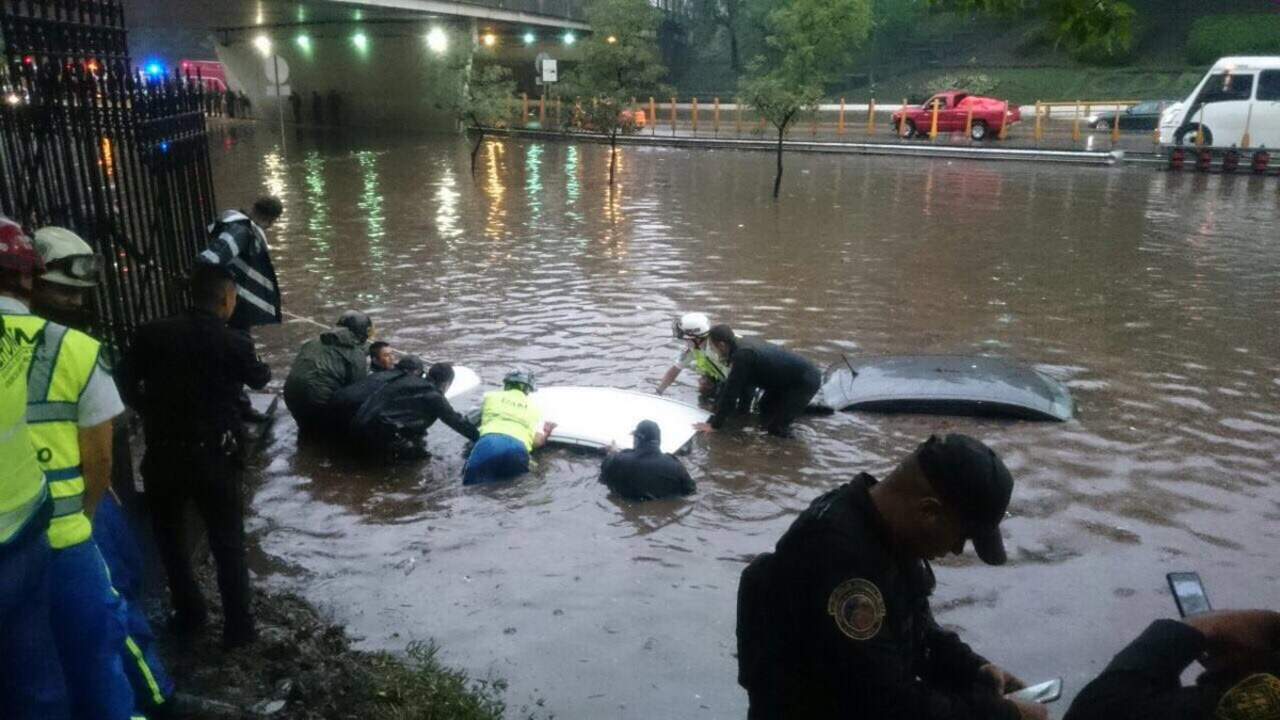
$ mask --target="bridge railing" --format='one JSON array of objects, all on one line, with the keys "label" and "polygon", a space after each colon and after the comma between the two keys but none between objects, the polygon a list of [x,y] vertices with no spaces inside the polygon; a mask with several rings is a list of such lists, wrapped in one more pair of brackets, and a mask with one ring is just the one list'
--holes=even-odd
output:
[{"label": "bridge railing", "polygon": [[580,21],[585,20],[585,0],[463,0],[464,4],[481,7],[529,13]]}]

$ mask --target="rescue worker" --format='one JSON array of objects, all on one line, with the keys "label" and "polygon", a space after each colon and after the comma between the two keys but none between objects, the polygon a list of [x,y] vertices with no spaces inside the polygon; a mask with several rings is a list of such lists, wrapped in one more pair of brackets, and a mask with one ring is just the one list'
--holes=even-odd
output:
[{"label": "rescue worker", "polygon": [[[1081,689],[1063,720],[1111,720],[1115,718],[1155,718],[1174,720],[1273,720],[1280,717],[1280,614],[1268,610],[1208,612],[1179,620],[1157,620],[1113,659],[1101,675]],[[1183,686],[1180,679],[1186,669],[1198,659],[1206,670],[1192,686]]]},{"label": "rescue worker", "polygon": [[349,416],[344,417],[328,408],[329,402],[336,392],[365,378],[369,373],[365,347],[373,328],[372,320],[362,312],[346,311],[340,317],[334,328],[303,344],[289,372],[284,388],[285,403],[302,431],[325,434],[336,434],[345,431]]},{"label": "rescue worker", "polygon": [[376,373],[391,370],[396,367],[397,361],[395,354],[388,343],[381,341],[376,341],[371,344],[369,348],[370,366],[370,373]]},{"label": "rescue worker", "polygon": [[[118,503],[108,488],[95,508],[92,534],[106,565],[113,589],[122,597],[122,610],[125,620],[124,635],[116,650],[132,688],[137,708],[144,711],[160,710],[174,691],[158,656],[149,650],[154,637],[137,592],[129,592],[123,584],[131,577],[140,577],[138,569],[130,572],[120,561],[121,534]],[[85,296],[99,283],[102,260],[85,241],[67,228],[45,227],[35,232],[34,245],[48,271],[35,281],[32,307],[40,317],[53,317],[81,331],[88,331]]]},{"label": "rescue worker", "polygon": [[464,485],[469,485],[508,480],[528,472],[531,452],[545,444],[555,427],[555,423],[541,421],[540,411],[529,395],[537,390],[532,373],[516,370],[504,376],[503,390],[486,393],[483,399],[479,431],[480,437],[472,449],[464,470]]},{"label": "rescue worker", "polygon": [[409,355],[402,358],[392,370],[372,374],[363,380],[336,393],[332,402],[336,412],[350,416],[349,437],[359,452],[392,460],[419,460],[430,456],[425,447],[425,438],[429,428],[439,419],[456,432],[474,442],[481,437],[475,425],[455,410],[445,396],[454,378],[453,365],[446,363],[435,364],[428,370],[420,358]]},{"label": "rescue worker", "polygon": [[699,376],[699,396],[705,398],[713,398],[728,375],[728,365],[708,347],[707,342],[711,327],[709,319],[704,313],[690,313],[682,316],[673,323],[673,334],[676,339],[683,341],[684,345],[672,366],[663,377],[658,386],[656,393],[661,396],[675,381],[684,368],[695,370]]},{"label": "rescue worker", "polygon": [[[235,313],[227,324],[232,328],[250,334],[252,327],[282,323],[281,295],[265,232],[282,216],[284,208],[280,200],[272,196],[265,196],[256,200],[249,211],[227,210],[208,226],[210,242],[207,248],[198,255],[197,263],[228,268],[236,280],[238,299]],[[253,422],[263,422],[268,418],[253,407],[243,388],[239,402],[242,419]]]},{"label": "rescue worker", "polygon": [[141,466],[158,551],[167,574],[174,611],[170,628],[182,635],[200,630],[208,617],[204,600],[192,571],[186,539],[186,505],[192,501],[207,527],[209,548],[215,560],[224,616],[223,641],[229,649],[252,642],[256,637],[246,556],[243,517],[243,429],[236,400],[243,385],[260,390],[270,380],[271,369],[257,358],[251,339],[226,326],[238,299],[233,277],[218,266],[197,265],[192,278],[192,308],[183,314],[149,323],[139,329],[120,369],[121,386],[130,405],[143,415],[147,450]]},{"label": "rescue worker", "polygon": [[[105,367],[100,343],[82,332],[29,313],[22,297],[0,290],[0,310],[9,314],[5,326],[27,362],[28,428],[53,499],[53,515],[47,534],[53,551],[51,585],[52,628],[74,717],[125,720],[133,716],[134,697],[119,654],[126,637],[125,605],[111,585],[106,565],[92,536],[91,517],[110,483],[112,456],[112,420],[125,410],[114,381]],[[76,274],[71,256],[84,254],[89,246],[66,230],[57,232],[49,263],[54,272],[48,283]],[[78,279],[96,279],[96,273],[88,272]],[[49,252],[50,242],[41,243]]]},{"label": "rescue worker", "polygon": [[708,423],[697,426],[702,430],[719,429],[734,411],[748,412],[756,390],[764,391],[758,403],[762,427],[772,435],[786,436],[793,421],[803,414],[820,387],[822,378],[820,370],[808,360],[779,346],[760,340],[740,340],[728,325],[718,325],[709,332],[709,340],[714,350],[731,365],[731,369],[718,394],[714,414]]},{"label": "rescue worker", "polygon": [[1023,688],[1022,682],[975,653],[955,633],[941,629],[934,619],[928,601],[936,582],[929,562],[950,553],[960,554],[970,540],[982,561],[997,566],[1007,560],[999,527],[1010,500],[1014,480],[993,450],[969,436],[930,437],[880,482],[866,473],[816,499],[794,522],[771,553],[760,554],[743,572],[739,586],[737,626],[740,684],[748,690],[750,719],[909,718],[916,720],[1011,720],[1047,717],[1042,706],[1009,701],[1002,695]]},{"label": "rescue worker", "polygon": [[43,264],[19,226],[0,216],[0,467],[5,468],[0,475],[0,715],[18,720],[65,720],[71,716],[51,623],[51,575],[52,553],[47,532],[54,505],[26,425],[28,356],[9,324],[12,319],[27,317],[23,312],[14,313],[18,306],[17,299],[32,292],[33,275],[43,271]]},{"label": "rescue worker", "polygon": [[634,444],[633,449],[618,452],[616,447],[611,447],[602,464],[600,479],[611,491],[626,499],[644,501],[692,494],[696,489],[694,482],[681,462],[675,456],[661,452],[661,429],[657,423],[647,420],[640,422],[632,433]]}]

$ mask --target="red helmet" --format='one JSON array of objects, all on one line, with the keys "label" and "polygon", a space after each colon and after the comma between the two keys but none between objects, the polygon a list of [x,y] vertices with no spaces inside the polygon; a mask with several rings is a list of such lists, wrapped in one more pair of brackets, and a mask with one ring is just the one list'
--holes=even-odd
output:
[{"label": "red helmet", "polygon": [[38,274],[44,271],[43,261],[34,249],[30,239],[18,224],[7,218],[0,216],[0,269],[10,270],[22,273]]}]

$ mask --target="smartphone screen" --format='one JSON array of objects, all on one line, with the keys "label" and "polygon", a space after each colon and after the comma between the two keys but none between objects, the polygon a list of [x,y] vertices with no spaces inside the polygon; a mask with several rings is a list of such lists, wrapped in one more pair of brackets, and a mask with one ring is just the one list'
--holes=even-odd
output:
[{"label": "smartphone screen", "polygon": [[1212,609],[1198,574],[1193,572],[1181,572],[1177,573],[1169,573],[1167,578],[1182,618],[1211,611]]},{"label": "smartphone screen", "polygon": [[1026,687],[1025,689],[1012,693],[1006,694],[1006,698],[1025,702],[1043,704],[1052,703],[1061,697],[1063,685],[1062,677],[1053,680]]}]

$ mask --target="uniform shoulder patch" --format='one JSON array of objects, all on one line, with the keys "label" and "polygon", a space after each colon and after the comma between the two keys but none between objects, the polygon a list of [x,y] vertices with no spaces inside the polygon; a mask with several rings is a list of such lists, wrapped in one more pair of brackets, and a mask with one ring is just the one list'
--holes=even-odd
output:
[{"label": "uniform shoulder patch", "polygon": [[882,627],[886,611],[882,594],[875,584],[865,579],[856,578],[845,581],[835,588],[828,598],[827,613],[831,616],[842,633],[853,640],[864,641],[875,637]]}]

